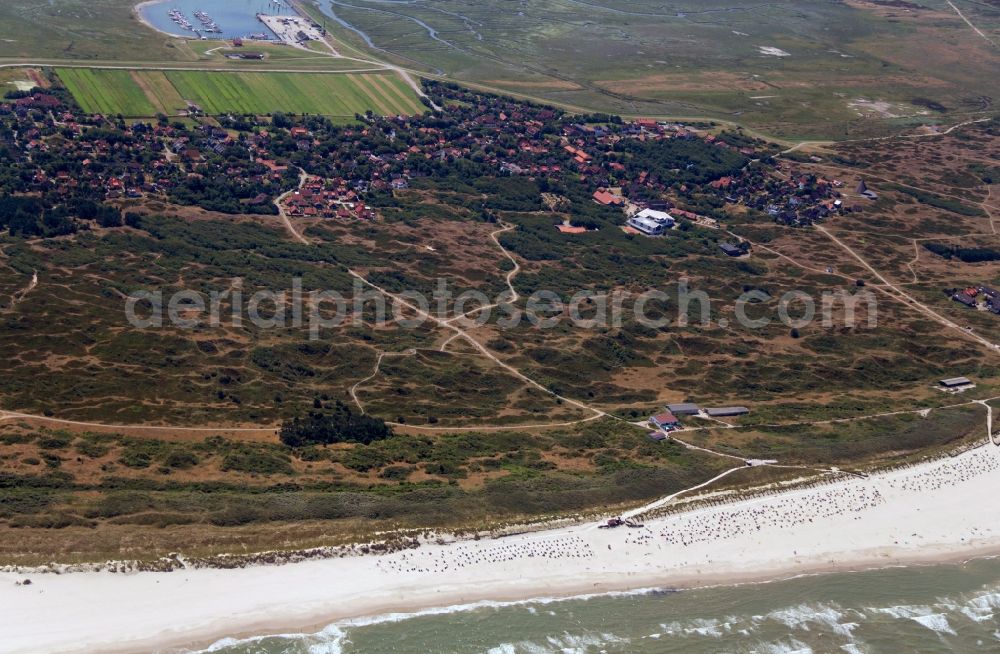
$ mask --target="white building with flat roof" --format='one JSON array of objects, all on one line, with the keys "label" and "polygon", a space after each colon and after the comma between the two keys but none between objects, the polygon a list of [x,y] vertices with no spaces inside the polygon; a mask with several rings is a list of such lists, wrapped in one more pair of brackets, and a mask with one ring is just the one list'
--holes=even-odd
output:
[{"label": "white building with flat roof", "polygon": [[640,217],[650,219],[658,223],[664,224],[671,228],[675,223],[675,219],[668,213],[647,208],[638,213],[637,216]]},{"label": "white building with flat roof", "polygon": [[649,236],[658,236],[663,234],[667,230],[672,228],[675,223],[675,219],[668,213],[649,209],[645,209],[629,219],[627,224],[631,227]]}]

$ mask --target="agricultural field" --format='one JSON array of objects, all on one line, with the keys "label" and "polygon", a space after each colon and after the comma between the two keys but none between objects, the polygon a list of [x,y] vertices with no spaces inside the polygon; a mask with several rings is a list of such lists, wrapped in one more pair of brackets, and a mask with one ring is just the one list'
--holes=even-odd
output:
[{"label": "agricultural field", "polygon": [[423,108],[412,89],[397,75],[390,73],[352,73],[338,74],[316,73],[213,72],[166,70],[160,71],[60,68],[58,74],[79,103],[87,112],[136,117],[151,117],[157,114],[175,115],[187,109],[189,102],[198,105],[209,114],[238,113],[268,114],[276,112],[305,113],[348,119],[359,113],[370,111],[384,115],[420,113]]},{"label": "agricultural field", "polygon": [[59,70],[59,78],[86,112],[114,115],[121,114],[128,116],[152,116],[157,113],[157,109],[134,79],[129,71],[65,68]]},{"label": "agricultural field", "polygon": [[278,111],[348,117],[370,110],[383,115],[418,113],[423,110],[414,93],[398,76],[391,74],[328,74],[208,73],[185,71],[168,71],[166,76],[182,96],[202,106],[208,113],[217,114],[230,112],[263,114]]}]

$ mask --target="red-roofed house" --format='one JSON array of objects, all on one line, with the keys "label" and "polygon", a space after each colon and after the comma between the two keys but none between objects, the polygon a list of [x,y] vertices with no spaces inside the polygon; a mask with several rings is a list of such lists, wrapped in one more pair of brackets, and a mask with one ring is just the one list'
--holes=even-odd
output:
[{"label": "red-roofed house", "polygon": [[668,430],[678,428],[681,426],[680,422],[671,411],[665,411],[665,412],[652,417],[649,420],[650,423],[662,429]]},{"label": "red-roofed house", "polygon": [[594,201],[605,206],[619,206],[624,203],[624,199],[619,196],[616,196],[603,189],[595,192],[593,196]]}]

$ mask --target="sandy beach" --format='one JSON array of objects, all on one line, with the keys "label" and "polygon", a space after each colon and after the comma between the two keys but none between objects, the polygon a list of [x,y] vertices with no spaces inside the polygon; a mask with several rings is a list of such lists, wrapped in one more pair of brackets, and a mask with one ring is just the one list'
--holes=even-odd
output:
[{"label": "sandy beach", "polygon": [[145,9],[151,6],[164,4],[162,0],[144,0],[133,7],[132,13],[135,18],[148,28],[161,34],[172,37],[179,38],[184,38],[179,35],[170,33],[159,29],[147,20],[144,13]]},{"label": "sandy beach", "polygon": [[[188,569],[171,572],[35,574],[0,573],[0,625],[4,652],[122,652],[206,646],[219,638],[316,629],[342,619],[481,602],[569,596],[644,588],[678,588],[770,580],[811,573],[960,560],[1000,553],[1000,503],[993,501],[1000,479],[1000,449],[988,445],[951,457],[900,470],[679,513],[647,522],[642,529],[598,529],[595,523],[501,538],[428,545],[402,552],[233,569]],[[15,585],[30,576],[31,586]]]}]

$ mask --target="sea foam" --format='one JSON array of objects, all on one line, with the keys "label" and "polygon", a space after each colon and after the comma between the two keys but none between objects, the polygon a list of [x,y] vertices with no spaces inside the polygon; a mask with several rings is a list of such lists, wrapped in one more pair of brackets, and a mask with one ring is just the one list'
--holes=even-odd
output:
[{"label": "sea foam", "polygon": [[853,622],[842,622],[845,616],[841,609],[826,605],[814,606],[803,604],[791,608],[774,611],[765,616],[768,619],[776,621],[792,629],[801,629],[809,632],[811,623],[827,627],[836,634],[847,637],[852,635],[853,630],[857,628],[858,624]]},{"label": "sea foam", "polygon": [[309,654],[341,654],[343,645],[346,635],[344,631],[335,625],[331,625],[318,632],[310,634],[300,633],[294,633],[260,636],[242,639],[224,638],[217,641],[198,654],[208,654],[230,648],[252,644],[267,640],[285,640],[318,641],[308,643]]},{"label": "sea foam", "polygon": [[781,642],[764,644],[763,646],[769,654],[814,654],[811,647],[794,639],[787,643]]},{"label": "sea foam", "polygon": [[899,619],[910,619],[928,629],[940,634],[956,635],[956,633],[951,627],[945,615],[928,606],[921,606],[901,605],[890,607],[874,609],[878,612]]}]

